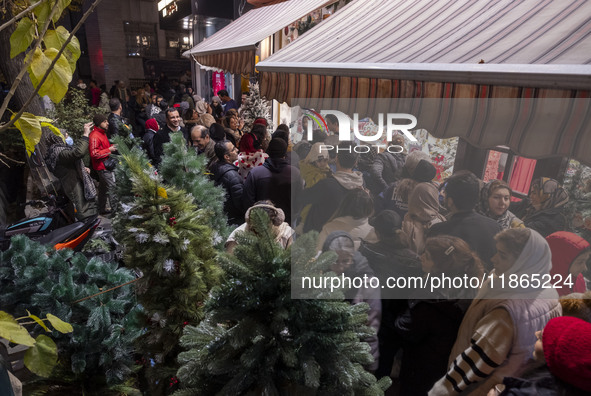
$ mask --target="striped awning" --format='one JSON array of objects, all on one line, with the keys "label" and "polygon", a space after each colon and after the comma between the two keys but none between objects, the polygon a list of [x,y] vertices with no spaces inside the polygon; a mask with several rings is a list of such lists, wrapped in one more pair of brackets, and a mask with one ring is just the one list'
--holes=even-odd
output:
[{"label": "striped awning", "polygon": [[255,55],[258,44],[267,37],[272,35],[286,26],[313,11],[335,1],[333,0],[291,0],[249,11],[225,27],[183,54],[186,57],[191,57],[201,65],[207,68],[215,68],[234,73],[254,74]]},{"label": "striped awning", "polygon": [[[307,34],[257,65],[263,95],[289,104],[295,98],[519,98],[527,101],[537,98],[589,98],[591,93],[591,1],[581,0],[355,0]],[[480,147],[506,144],[522,155],[538,158],[554,155],[570,156],[591,164],[591,126],[580,119],[588,120],[589,108],[580,108],[578,101],[576,125],[565,125],[559,131],[569,130],[568,138],[557,137],[558,131],[543,131],[521,123],[522,130],[514,129],[504,137],[483,135],[472,127],[459,132],[439,129],[433,134],[439,137],[460,136]],[[486,117],[507,117],[498,108]],[[528,107],[531,115],[540,113]],[[567,105],[563,111],[573,111]]]}]

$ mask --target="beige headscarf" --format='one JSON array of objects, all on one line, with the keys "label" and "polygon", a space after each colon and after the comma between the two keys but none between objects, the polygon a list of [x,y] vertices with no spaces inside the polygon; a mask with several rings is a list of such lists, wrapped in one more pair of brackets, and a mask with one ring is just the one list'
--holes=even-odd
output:
[{"label": "beige headscarf", "polygon": [[408,213],[405,215],[403,223],[403,231],[409,236],[411,248],[420,254],[424,251],[427,231],[433,224],[445,221],[445,219],[439,212],[439,193],[437,188],[432,182],[424,182],[416,185],[409,198]]}]

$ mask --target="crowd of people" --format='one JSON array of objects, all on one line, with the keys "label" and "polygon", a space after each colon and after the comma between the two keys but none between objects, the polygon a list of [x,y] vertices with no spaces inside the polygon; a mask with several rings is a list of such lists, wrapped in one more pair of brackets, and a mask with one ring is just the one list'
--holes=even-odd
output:
[{"label": "crowd of people", "polygon": [[[483,184],[472,172],[460,171],[441,183],[434,182],[436,170],[428,155],[422,151],[406,152],[402,136],[395,136],[390,145],[401,149],[376,152],[369,158],[355,152],[352,142],[340,142],[332,152],[322,145],[335,139],[330,132],[316,131],[312,142],[303,141],[293,144],[288,125],[279,125],[271,135],[265,118],[256,119],[246,134],[237,103],[221,90],[209,104],[180,86],[170,98],[146,89],[136,95],[136,103],[142,107],[138,130],[125,119],[130,100],[123,85],[118,85],[108,103],[110,116],[97,115],[85,128],[84,137],[71,148],[57,141],[49,142],[48,157],[51,169],[59,179],[77,178],[78,183],[63,183],[65,192],[75,204],[81,218],[96,210],[104,215],[117,206],[113,173],[108,161],[118,149],[109,141],[114,135],[142,137],[145,152],[154,166],[160,166],[164,146],[173,132],[182,132],[187,146],[205,157],[211,180],[226,191],[224,210],[234,231],[225,245],[230,255],[239,243],[238,232],[252,232],[252,210],[265,210],[277,242],[286,249],[298,235],[311,231],[319,232],[317,252],[335,251],[338,259],[328,271],[353,277],[368,275],[383,280],[389,277],[468,276],[486,280],[477,288],[440,287],[428,299],[406,291],[392,291],[387,297],[380,289],[363,287],[348,290],[345,298],[353,304],[366,301],[369,305],[369,323],[377,334],[367,339],[376,362],[367,368],[379,375],[397,375],[402,395],[504,394],[509,395],[535,394],[548,387],[573,394],[591,393],[591,307],[589,291],[583,296],[591,276],[590,243],[568,231],[564,208],[569,196],[558,181],[544,177],[533,180],[528,198],[512,203],[513,190],[504,180],[493,180]],[[554,288],[522,286],[500,289],[494,280],[512,277],[541,278],[547,274]],[[89,152],[93,169],[98,173],[98,194],[80,159]],[[93,94],[100,104],[103,93]]]}]

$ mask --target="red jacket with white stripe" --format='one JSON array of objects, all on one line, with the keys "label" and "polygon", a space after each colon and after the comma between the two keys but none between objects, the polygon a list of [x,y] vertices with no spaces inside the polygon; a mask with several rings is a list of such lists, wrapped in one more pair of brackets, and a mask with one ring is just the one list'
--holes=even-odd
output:
[{"label": "red jacket with white stripe", "polygon": [[94,128],[91,132],[89,136],[89,151],[91,159],[92,167],[96,171],[105,170],[105,165],[104,167],[103,161],[109,156],[111,152],[108,147],[112,146],[107,137],[105,130],[95,125]]}]

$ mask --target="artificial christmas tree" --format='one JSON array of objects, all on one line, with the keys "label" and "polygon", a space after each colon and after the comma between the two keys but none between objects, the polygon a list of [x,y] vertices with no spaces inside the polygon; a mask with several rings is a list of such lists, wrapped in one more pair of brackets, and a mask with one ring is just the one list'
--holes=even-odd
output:
[{"label": "artificial christmas tree", "polygon": [[[367,304],[352,306],[342,300],[292,299],[290,282],[300,277],[329,267],[336,257],[333,253],[324,254],[314,260],[317,234],[307,234],[297,240],[291,249],[285,250],[274,241],[267,214],[260,210],[253,210],[250,215],[254,232],[238,235],[234,256],[222,255],[218,260],[227,274],[227,281],[212,291],[211,298],[206,302],[206,318],[196,327],[187,325],[180,343],[189,350],[179,355],[180,368],[178,376],[184,386],[175,396],[216,395],[382,395],[390,382],[389,377],[379,381],[362,367],[373,361],[368,344],[359,341],[373,332],[367,325]],[[315,297],[329,296],[324,290],[313,291]],[[291,270],[292,250],[294,257],[294,274]]]},{"label": "artificial christmas tree", "polygon": [[207,159],[205,155],[197,155],[192,148],[187,148],[183,135],[179,133],[172,133],[171,142],[164,145],[164,155],[160,167],[160,173],[166,182],[189,193],[197,207],[207,211],[208,226],[212,229],[214,244],[219,245],[223,244],[231,232],[227,224],[227,217],[223,210],[223,205],[225,198],[224,188],[216,187],[209,177],[206,171]]},{"label": "artificial christmas tree", "polygon": [[263,118],[267,120],[268,126],[268,131],[272,133],[273,129],[270,112],[271,108],[269,103],[265,97],[261,97],[259,83],[249,83],[249,93],[241,108],[241,116],[244,121],[244,127],[243,132],[245,133],[250,132],[254,121],[258,118]]},{"label": "artificial christmas tree", "polygon": [[577,233],[588,241],[591,241],[591,169],[577,161],[571,160],[564,186],[569,196],[569,201],[565,207],[565,215],[569,222],[568,227],[569,231]]},{"label": "artificial christmas tree", "polygon": [[[133,374],[137,367],[134,358],[134,341],[141,334],[140,315],[141,308],[137,305],[132,285],[128,284],[136,279],[133,273],[112,263],[106,263],[98,259],[89,260],[82,254],[66,249],[55,251],[19,235],[12,238],[10,249],[0,253],[0,306],[18,316],[27,315],[27,310],[36,315],[50,312],[71,324],[75,330],[69,334],[52,333],[59,350],[58,365],[48,380],[39,380],[25,388],[28,395],[38,391],[50,395],[76,394],[97,395],[116,395],[122,392],[133,394]],[[36,331],[44,332],[38,326]]]},{"label": "artificial christmas tree", "polygon": [[136,284],[138,299],[144,310],[144,321],[145,331],[136,344],[138,352],[144,356],[146,363],[146,376],[150,395],[167,394],[175,389],[176,383],[174,377],[178,368],[176,360],[179,350],[178,341],[185,325],[197,325],[202,317],[202,303],[212,286],[217,283],[220,273],[213,260],[215,252],[212,246],[211,232],[208,226],[207,211],[198,210],[186,192],[164,184],[154,168],[148,166],[142,153],[135,148],[122,155],[119,173],[130,178],[122,180],[122,184],[129,183],[131,193],[122,198],[119,211],[114,220],[117,240],[125,246],[124,261],[129,268],[136,268],[144,275]]}]

